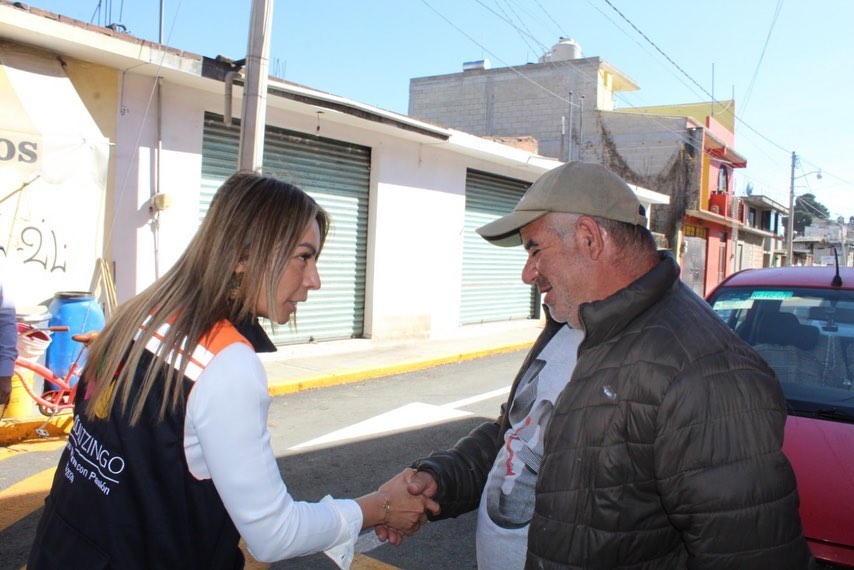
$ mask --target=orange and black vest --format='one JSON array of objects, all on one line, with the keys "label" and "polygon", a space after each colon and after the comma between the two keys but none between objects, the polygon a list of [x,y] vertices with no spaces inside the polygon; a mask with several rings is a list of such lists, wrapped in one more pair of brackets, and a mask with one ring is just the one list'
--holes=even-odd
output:
[{"label": "orange and black vest", "polygon": [[[132,427],[129,422],[130,410],[123,411],[117,400],[108,419],[91,421],[83,415],[76,415],[66,448],[63,453],[40,521],[28,564],[30,570],[63,568],[180,569],[231,569],[243,567],[244,559],[238,547],[239,536],[211,480],[198,480],[189,471],[184,451],[184,429],[187,398],[194,383],[214,356],[236,342],[251,345],[246,336],[260,339],[259,350],[269,349],[271,344],[256,322],[245,336],[229,322],[220,322],[193,351],[183,381],[185,399],[177,410],[167,412],[164,420],[158,418],[164,390],[155,385],[148,397],[140,420]],[[134,387],[138,386],[162,338],[163,329],[150,342],[134,378]]]}]

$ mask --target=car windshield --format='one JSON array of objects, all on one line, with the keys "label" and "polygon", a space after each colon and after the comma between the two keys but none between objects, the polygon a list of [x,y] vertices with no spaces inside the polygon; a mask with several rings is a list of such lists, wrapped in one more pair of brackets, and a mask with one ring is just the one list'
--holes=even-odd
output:
[{"label": "car windshield", "polygon": [[786,287],[722,287],[709,299],[713,309],[742,339],[751,344],[776,372],[788,402],[791,414],[842,421],[854,422],[854,391],[851,384],[854,379],[854,291],[847,290]]}]

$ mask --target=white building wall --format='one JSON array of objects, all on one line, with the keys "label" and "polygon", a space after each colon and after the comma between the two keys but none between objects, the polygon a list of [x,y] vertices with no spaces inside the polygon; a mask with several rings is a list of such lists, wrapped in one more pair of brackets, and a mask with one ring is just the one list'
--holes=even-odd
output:
[{"label": "white building wall", "polygon": [[[154,81],[149,77],[128,74],[125,78],[122,103],[117,122],[113,210],[107,231],[112,235],[112,257],[115,261],[114,276],[119,303],[144,289],[173,264],[194,234],[198,224],[203,106],[204,98],[197,92],[165,82],[162,83],[161,144],[157,139],[158,114]],[[161,212],[157,234],[149,209],[151,195],[158,190],[159,179],[159,192],[167,194],[171,199],[170,207]],[[157,169],[158,145],[160,160],[159,176]]]},{"label": "white building wall", "polygon": [[380,145],[374,149],[374,167],[377,175],[376,186],[372,193],[376,214],[372,219],[373,235],[369,245],[373,262],[369,267],[374,286],[368,307],[372,316],[372,337],[420,335],[458,327],[461,273],[462,269],[462,233],[465,203],[465,165],[444,153],[415,144],[404,145]]},{"label": "white building wall", "polygon": [[[209,68],[202,58],[88,26],[82,22],[53,18],[1,3],[0,34],[9,41],[42,46],[57,56],[73,61],[75,85],[85,87],[84,105],[97,110],[95,121],[113,144],[108,175],[103,256],[112,262],[117,296],[120,303],[146,288],[177,260],[198,228],[204,112],[224,113],[224,84],[211,78],[223,69]],[[267,102],[267,124],[372,148],[366,286],[365,333],[374,337],[423,336],[457,328],[459,322],[466,174],[469,168],[530,182],[559,163],[461,133],[456,133],[311,89],[280,83],[276,88],[287,96],[269,95]],[[170,206],[154,217],[149,209],[154,192],[168,195]],[[465,92],[469,102],[482,103],[483,85]],[[241,89],[235,86],[232,113],[239,118]],[[156,92],[154,75],[161,75],[161,93]]]},{"label": "white building wall", "polygon": [[[543,170],[514,168],[452,152],[441,142],[425,144],[395,138],[363,128],[332,123],[320,116],[320,135],[372,148],[365,326],[365,335],[375,338],[425,336],[458,328],[459,321],[466,172],[469,167],[533,182]],[[156,109],[147,107],[152,87],[151,78],[129,76],[125,82],[124,113],[118,121],[117,149],[137,148],[137,152],[116,155],[116,206],[113,233],[115,274],[120,300],[126,299],[148,286],[156,277],[159,258],[159,273],[163,274],[182,252],[197,228],[204,112],[223,113],[223,97],[163,82],[162,141],[160,191],[172,197],[171,206],[159,214],[159,250],[156,255],[149,206],[150,195],[155,188]],[[272,106],[267,113],[268,124],[305,133],[317,132],[317,114],[297,113]]]}]

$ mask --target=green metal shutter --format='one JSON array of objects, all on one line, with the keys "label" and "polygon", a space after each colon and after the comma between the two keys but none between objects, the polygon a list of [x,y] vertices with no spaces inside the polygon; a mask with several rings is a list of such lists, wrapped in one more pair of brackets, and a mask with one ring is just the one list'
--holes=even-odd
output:
[{"label": "green metal shutter", "polygon": [[530,183],[471,170],[467,171],[460,322],[466,324],[515,319],[533,318],[537,315],[538,295],[535,288],[525,285],[521,280],[521,273],[527,258],[526,251],[521,247],[507,248],[494,246],[479,236],[475,230],[479,227],[511,212],[528,188]]},{"label": "green metal shutter", "polygon": [[[319,291],[310,292],[308,302],[300,305],[296,330],[289,325],[279,326],[271,337],[276,344],[359,337],[363,336],[370,165],[370,148],[268,126],[265,135],[263,171],[298,186],[312,196],[332,217],[332,228],[318,263],[322,286]],[[239,141],[239,121],[227,128],[218,114],[206,113],[203,140],[201,205],[201,216],[205,214],[215,191],[236,170]]]}]

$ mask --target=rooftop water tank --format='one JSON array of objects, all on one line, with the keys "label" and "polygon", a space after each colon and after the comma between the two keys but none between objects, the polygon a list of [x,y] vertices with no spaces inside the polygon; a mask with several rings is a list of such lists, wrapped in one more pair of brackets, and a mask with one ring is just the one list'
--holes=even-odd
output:
[{"label": "rooftop water tank", "polygon": [[490,69],[491,65],[489,59],[480,60],[465,62],[463,64],[463,69],[464,71],[481,69],[486,70]]},{"label": "rooftop water tank", "polygon": [[581,46],[574,40],[570,38],[560,38],[560,41],[556,44],[539,59],[540,63],[556,61],[563,61],[581,58],[582,56]]}]

